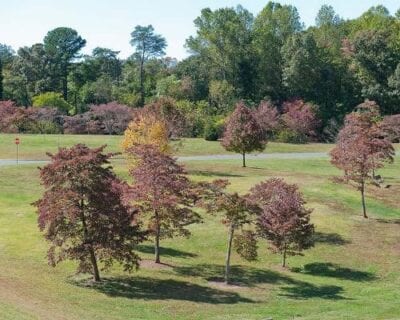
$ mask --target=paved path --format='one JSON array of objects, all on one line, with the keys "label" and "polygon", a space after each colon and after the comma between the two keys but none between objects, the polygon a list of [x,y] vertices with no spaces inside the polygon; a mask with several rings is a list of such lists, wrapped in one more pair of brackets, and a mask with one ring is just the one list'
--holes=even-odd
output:
[{"label": "paved path", "polygon": [[[307,152],[309,153],[272,153],[250,154],[246,155],[246,159],[303,159],[320,158],[324,158],[328,157],[328,153],[318,152],[311,152],[313,153]],[[194,156],[184,156],[178,157],[178,161],[195,161],[218,160],[231,160],[242,159],[242,155],[238,154],[231,154],[227,155],[216,155]]]},{"label": "paved path", "polygon": [[[246,155],[246,159],[305,159],[320,158],[324,158],[328,157],[328,153],[316,152],[311,153],[270,153],[252,154]],[[179,161],[196,161],[219,160],[238,160],[242,159],[242,156],[238,154],[231,154],[227,155],[215,155],[193,156],[183,156],[177,157]],[[18,164],[22,165],[29,164],[40,164],[48,162],[44,160],[19,160]],[[0,159],[0,166],[18,165],[17,164],[16,160],[10,159]]]},{"label": "paved path", "polygon": [[[19,160],[18,163],[19,165],[32,164],[38,164],[45,163],[48,161],[40,160]],[[13,165],[17,165],[17,161],[14,159],[0,159],[0,166],[6,166]]]}]

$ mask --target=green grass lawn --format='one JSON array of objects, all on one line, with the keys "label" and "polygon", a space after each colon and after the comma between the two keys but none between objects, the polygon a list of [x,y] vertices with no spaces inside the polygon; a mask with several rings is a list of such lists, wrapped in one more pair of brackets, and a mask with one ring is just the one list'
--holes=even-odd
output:
[{"label": "green grass lawn", "polygon": [[[21,142],[19,149],[19,155],[20,159],[30,159],[39,160],[46,159],[46,152],[56,152],[59,147],[66,147],[71,146],[77,143],[84,143],[91,147],[99,146],[105,144],[108,146],[108,150],[114,152],[121,152],[121,146],[122,136],[92,135],[48,135],[0,134],[0,159],[16,159],[16,147],[13,140],[18,136]],[[218,141],[212,142],[197,138],[186,138],[172,143],[178,147],[177,155],[185,156],[191,155],[231,154],[222,147]],[[326,152],[330,150],[333,145],[327,144],[312,144],[302,145],[278,143],[269,143],[265,152],[272,153],[305,152]]]},{"label": "green grass lawn", "polygon": [[[162,241],[162,261],[166,264],[157,268],[149,262],[153,257],[151,243],[142,244],[138,250],[145,264],[136,273],[124,274],[117,266],[111,272],[103,274],[105,280],[99,285],[90,285],[87,275],[74,275],[75,264],[71,262],[62,263],[56,268],[49,267],[45,257],[47,245],[38,230],[34,208],[29,204],[41,195],[36,166],[0,167],[0,319],[8,319],[228,319],[324,319],[328,320],[347,319],[398,319],[400,312],[400,266],[398,262],[400,257],[400,205],[396,200],[400,190],[400,164],[396,162],[379,172],[392,187],[387,189],[368,188],[367,203],[371,219],[362,219],[359,193],[348,186],[334,184],[331,178],[339,172],[332,167],[327,159],[281,160],[276,159],[254,160],[248,159],[248,168],[241,168],[239,160],[221,161],[192,161],[185,164],[193,180],[224,178],[231,180],[231,189],[244,193],[255,184],[269,177],[277,176],[299,185],[307,200],[307,206],[314,209],[312,216],[317,231],[316,245],[302,256],[289,258],[289,269],[279,268],[280,257],[269,252],[266,243],[259,242],[259,260],[251,263],[243,261],[234,252],[232,274],[236,287],[228,288],[213,284],[210,280],[222,276],[227,233],[218,216],[204,215],[204,223],[191,227],[192,237]],[[30,155],[37,155],[48,148],[54,150],[58,145],[54,136],[39,137],[23,136],[21,141],[31,141]],[[190,139],[190,146],[182,147],[181,154],[223,153],[218,144]],[[331,146],[323,145],[291,146],[271,144],[270,152],[286,152],[290,150],[325,151]],[[91,146],[101,143],[107,143],[117,150],[119,138],[91,136],[83,140]],[[123,177],[128,176],[123,160],[114,161],[117,172]],[[79,142],[80,136],[62,136],[63,146]],[[3,139],[10,136],[1,135],[0,154],[10,154]]]}]

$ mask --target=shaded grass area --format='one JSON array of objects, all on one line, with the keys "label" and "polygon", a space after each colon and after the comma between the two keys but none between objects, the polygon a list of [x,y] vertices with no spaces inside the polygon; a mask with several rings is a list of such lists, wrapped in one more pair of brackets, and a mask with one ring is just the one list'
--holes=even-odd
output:
[{"label": "shaded grass area", "polygon": [[[302,256],[289,257],[289,269],[279,268],[280,257],[269,252],[264,241],[259,242],[259,259],[253,263],[242,261],[234,251],[232,259],[232,279],[235,287],[230,288],[217,285],[223,274],[227,231],[217,216],[204,215],[204,223],[190,227],[193,237],[162,240],[161,259],[169,268],[151,268],[145,265],[137,272],[127,276],[117,265],[108,273],[103,274],[105,280],[98,284],[92,283],[87,275],[74,276],[75,266],[74,262],[66,262],[55,268],[48,267],[45,256],[47,245],[37,229],[36,215],[30,203],[39,198],[41,191],[36,166],[0,167],[0,318],[11,319],[248,319],[322,319],[395,319],[400,313],[398,302],[400,296],[399,235],[400,204],[390,200],[396,196],[396,189],[386,189],[378,195],[370,185],[367,189],[367,204],[372,218],[366,221],[360,217],[361,208],[357,191],[346,185],[337,185],[329,179],[338,173],[326,159],[284,160],[266,160],[249,160],[249,168],[242,169],[239,161],[189,162],[185,165],[194,180],[209,180],[222,177],[231,180],[230,189],[245,193],[256,183],[273,176],[282,177],[292,183],[298,183],[308,202],[307,206],[313,208],[312,220],[316,227],[316,245]],[[393,186],[400,185],[399,164],[395,163],[379,172],[384,178],[389,177]],[[138,246],[138,253],[145,260],[153,260],[153,245],[149,242]],[[123,161],[115,161],[116,171],[123,177],[128,177]]]},{"label": "shaded grass area", "polygon": [[198,303],[217,304],[226,304],[249,303],[254,301],[241,297],[238,293],[225,291],[184,281],[180,281],[173,279],[157,279],[150,277],[136,277],[132,278],[122,277],[116,277],[114,278],[106,278],[100,283],[89,283],[87,281],[73,282],[77,285],[93,289],[112,297],[121,297],[130,299],[159,300],[180,300]]}]

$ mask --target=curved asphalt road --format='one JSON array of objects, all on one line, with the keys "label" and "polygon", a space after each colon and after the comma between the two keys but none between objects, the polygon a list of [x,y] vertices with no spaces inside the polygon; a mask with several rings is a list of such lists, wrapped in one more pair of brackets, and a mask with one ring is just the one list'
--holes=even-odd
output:
[{"label": "curved asphalt road", "polygon": [[[324,158],[328,157],[328,153],[318,152],[306,153],[272,153],[268,154],[266,153],[256,154],[252,154],[246,155],[246,159],[307,159]],[[178,161],[196,161],[219,160],[237,160],[242,159],[242,156],[238,154],[231,154],[227,155],[215,155],[193,156],[183,156],[177,157]],[[18,164],[22,165],[29,164],[38,164],[45,163],[48,161],[42,160],[19,160]],[[17,164],[16,160],[8,159],[0,159],[0,166],[18,165]]]}]

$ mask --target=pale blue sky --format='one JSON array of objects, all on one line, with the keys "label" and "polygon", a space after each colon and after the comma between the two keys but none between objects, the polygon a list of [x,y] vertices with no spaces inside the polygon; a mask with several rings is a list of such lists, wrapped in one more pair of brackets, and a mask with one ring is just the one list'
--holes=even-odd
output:
[{"label": "pale blue sky", "polygon": [[[6,43],[16,49],[22,46],[42,41],[47,31],[59,26],[67,26],[75,29],[88,41],[84,53],[90,53],[92,49],[98,46],[106,47],[121,51],[120,57],[125,58],[133,52],[129,44],[130,34],[136,24],[144,25],[152,24],[156,30],[166,38],[168,43],[167,55],[182,59],[187,55],[184,45],[186,38],[195,33],[193,21],[199,14],[201,9],[207,7],[214,9],[222,7],[231,7],[240,4],[256,15],[269,1],[252,0],[139,0],[0,0],[0,43]],[[308,26],[314,24],[314,19],[321,5],[326,4],[332,5],[338,14],[345,18],[355,18],[372,6],[379,4],[386,6],[392,14],[400,7],[400,2],[396,0],[335,0],[328,1],[318,0],[283,0],[278,2],[296,6],[304,23]]]}]

